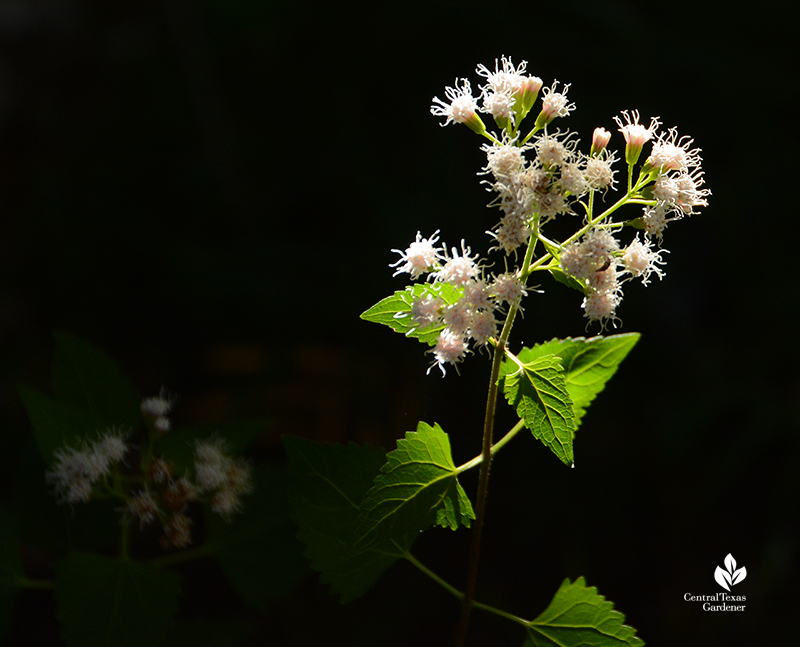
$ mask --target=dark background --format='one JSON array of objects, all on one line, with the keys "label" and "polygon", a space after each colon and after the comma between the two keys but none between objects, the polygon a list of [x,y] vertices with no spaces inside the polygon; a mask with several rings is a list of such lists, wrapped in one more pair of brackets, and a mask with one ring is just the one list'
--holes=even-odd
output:
[{"label": "dark background", "polygon": [[[495,462],[478,599],[529,618],[541,612],[564,577],[584,576],[620,608],[649,645],[791,644],[790,621],[797,608],[800,382],[797,377],[796,156],[796,18],[787,3],[489,2],[322,3],[257,0],[90,2],[4,0],[0,5],[0,338],[3,488],[10,486],[17,456],[31,433],[13,384],[23,381],[46,389],[55,328],[79,335],[115,357],[145,395],[165,386],[179,396],[176,423],[267,416],[274,422],[259,444],[259,456],[281,462],[281,433],[322,440],[368,442],[388,449],[421,419],[440,423],[451,436],[457,464],[478,453],[489,360],[479,354],[442,380],[421,346],[357,316],[404,283],[388,266],[419,230],[485,252],[496,216],[476,173],[485,162],[478,137],[460,127],[440,128],[428,107],[458,75],[479,82],[473,70],[505,53],[545,81],[573,83],[568,95],[578,108],[565,125],[587,138],[596,125],[616,132],[612,116],[632,107],[692,136],[703,151],[710,206],[666,229],[667,277],[647,287],[630,283],[619,311],[624,331],[642,331],[642,340],[589,412],[576,441],[576,469],[568,470],[531,437],[522,437]],[[457,622],[457,603],[407,564],[398,564],[362,599],[342,608],[312,576],[294,596],[259,614],[242,608],[220,578],[200,571],[197,595],[186,595],[182,612],[189,618],[201,608],[255,628],[251,644],[449,645]],[[585,332],[579,296],[545,279],[546,294],[531,296],[515,332],[517,346]],[[749,571],[734,592],[748,597],[742,614],[708,613],[682,596],[717,592],[712,573],[729,552]],[[461,587],[469,533],[430,532],[416,544],[419,557]],[[19,644],[52,644],[58,632],[43,592],[22,597],[13,636]],[[519,628],[476,612],[471,644],[522,644]],[[511,411],[501,411],[500,429],[513,425]]]}]

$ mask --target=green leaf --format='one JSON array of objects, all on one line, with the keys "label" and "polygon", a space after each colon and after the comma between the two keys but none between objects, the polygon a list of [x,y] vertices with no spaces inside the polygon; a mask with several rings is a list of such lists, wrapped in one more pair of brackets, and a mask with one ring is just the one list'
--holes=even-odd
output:
[{"label": "green leaf", "polygon": [[62,333],[55,333],[57,345],[52,373],[52,387],[55,398],[63,402],[69,402],[90,416],[99,432],[115,425],[131,429],[141,424],[140,398],[128,377],[121,371],[116,363],[97,348],[75,337]]},{"label": "green leaf", "polygon": [[643,641],[635,635],[636,629],[623,624],[625,617],[622,613],[613,610],[613,604],[597,593],[596,587],[586,587],[584,578],[580,577],[573,583],[565,579],[547,609],[527,625],[528,637],[525,647],[610,647],[640,647],[644,645]]},{"label": "green leaf", "polygon": [[14,605],[19,588],[19,582],[25,578],[19,551],[19,541],[16,520],[4,506],[0,505],[0,643],[10,629]]},{"label": "green leaf", "polygon": [[384,299],[362,314],[361,319],[389,326],[395,331],[418,339],[422,342],[431,345],[435,345],[440,331],[444,329],[444,324],[417,329],[410,316],[411,308],[414,301],[423,296],[429,295],[435,297],[440,297],[445,305],[455,304],[463,295],[463,288],[446,283],[415,284]]},{"label": "green leaf", "polygon": [[258,466],[253,473],[254,491],[245,498],[243,510],[227,522],[218,515],[209,512],[207,516],[208,547],[240,597],[249,605],[262,609],[272,602],[287,596],[311,573],[303,553],[303,547],[296,537],[297,526],[290,516],[291,511],[288,500],[288,469]]},{"label": "green leaf", "polygon": [[388,454],[386,462],[362,504],[355,531],[354,547],[357,552],[407,533],[419,532],[435,525],[457,529],[459,525],[469,526],[475,516],[470,502],[457,479],[457,472],[452,458],[448,435],[435,423],[433,427],[420,421],[416,432],[407,432],[405,438],[398,441],[396,449]]},{"label": "green leaf", "polygon": [[72,553],[56,567],[55,594],[57,605],[57,617],[62,626],[62,636],[69,645],[85,647],[136,647],[158,647],[172,644],[174,621],[173,617],[177,610],[180,591],[180,578],[174,573],[126,559],[110,558],[91,553]]},{"label": "green leaf", "polygon": [[360,596],[375,583],[382,573],[408,550],[415,539],[413,535],[373,545],[369,551],[354,556],[350,540],[353,527],[358,517],[360,505],[384,461],[384,451],[351,443],[346,446],[315,442],[284,435],[283,440],[288,455],[290,468],[290,500],[293,517],[299,528],[297,537],[306,545],[305,553],[314,569],[321,573],[321,582],[331,585],[331,592],[339,595],[343,604]]},{"label": "green leaf", "polygon": [[548,270],[556,281],[584,294],[586,293],[586,286],[580,281],[574,277],[566,273],[557,266],[548,266]]},{"label": "green leaf", "polygon": [[575,426],[572,400],[566,388],[564,372],[561,366],[559,357],[550,354],[540,356],[526,362],[521,366],[508,360],[504,364],[501,371],[504,393],[508,401],[512,405],[536,438],[545,444],[561,460],[568,465],[573,465],[573,442]]},{"label": "green leaf", "polygon": [[38,449],[47,466],[52,465],[54,451],[67,445],[77,446],[81,439],[97,431],[96,421],[90,414],[69,402],[50,398],[33,388],[26,385],[18,385],[17,390],[29,417]]},{"label": "green leaf", "polygon": [[[523,349],[518,356],[521,361],[530,362],[545,355],[553,354],[559,358],[564,371],[567,390],[573,402],[577,429],[589,405],[604,387],[606,382],[613,376],[620,364],[640,338],[640,333],[627,333],[603,337],[555,339],[528,349]],[[514,365],[507,361],[509,369]]]},{"label": "green leaf", "polygon": [[83,341],[62,333],[56,333],[57,346],[52,372],[52,386],[54,394],[52,398],[27,385],[18,385],[17,390],[28,414],[40,453],[48,466],[52,464],[54,451],[66,445],[77,446],[83,438],[96,437],[111,427],[117,427],[130,431],[141,424],[140,399],[130,382],[113,361],[99,350]]}]

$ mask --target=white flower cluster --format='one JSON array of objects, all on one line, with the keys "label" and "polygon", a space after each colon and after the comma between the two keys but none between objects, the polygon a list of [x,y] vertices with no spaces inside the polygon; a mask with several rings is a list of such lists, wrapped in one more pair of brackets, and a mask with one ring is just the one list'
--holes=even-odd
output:
[{"label": "white flower cluster", "polygon": [[415,299],[411,306],[410,316],[416,329],[444,326],[432,351],[435,360],[431,367],[438,365],[444,375],[446,364],[457,365],[469,352],[470,339],[477,346],[483,346],[496,336],[498,323],[494,313],[503,303],[518,303],[526,291],[523,284],[515,274],[507,273],[494,277],[491,281],[484,277],[479,255],[471,255],[471,250],[462,240],[461,251],[454,247],[448,252],[446,246],[436,247],[439,231],[429,238],[422,238],[418,231],[416,238],[405,251],[393,250],[402,257],[390,267],[398,267],[395,275],[408,272],[414,280],[426,274],[436,283],[445,283],[463,289],[463,295],[456,303],[448,305],[438,296],[427,294]]},{"label": "white flower cluster", "polygon": [[100,438],[84,442],[81,449],[67,447],[55,451],[53,468],[45,473],[47,481],[53,483],[55,492],[60,501],[69,503],[88,502],[92,495],[99,491],[98,484],[110,474],[113,465],[123,460],[128,448],[125,434],[111,429]]},{"label": "white flower cluster", "polygon": [[172,462],[153,452],[159,435],[170,429],[168,415],[173,405],[173,400],[167,399],[162,389],[161,396],[142,400],[141,410],[148,425],[149,441],[136,450],[135,459],[127,463],[123,459],[135,447],[128,442],[129,435],[112,429],[96,439],[84,441],[79,449],[67,447],[55,451],[53,467],[46,472],[46,480],[51,483],[59,501],[71,504],[90,501],[94,495],[117,498],[125,502],[124,519],[137,521],[141,529],[159,520],[164,533],[160,541],[165,548],[182,548],[191,543],[192,520],[189,514],[189,502],[207,502],[212,510],[227,520],[242,507],[241,495],[252,492],[251,470],[247,462],[226,455],[223,440],[199,441],[195,443],[195,460],[192,472],[176,478]]},{"label": "white flower cluster", "polygon": [[240,495],[252,492],[251,472],[248,464],[241,459],[235,460],[223,452],[225,444],[221,441],[205,441],[196,443],[195,452],[196,456],[195,467],[195,474],[198,494],[203,493],[211,493],[211,509],[228,520],[231,514],[241,509]]},{"label": "white flower cluster", "polygon": [[661,279],[665,274],[659,265],[664,264],[660,256],[667,250],[653,251],[651,242],[647,239],[642,243],[637,236],[624,251],[620,250],[619,244],[609,229],[596,228],[589,231],[583,238],[568,245],[563,249],[560,260],[560,266],[568,274],[576,279],[584,286],[585,296],[582,306],[589,321],[599,321],[603,327],[606,320],[617,321],[615,311],[623,297],[621,284],[626,278],[639,277],[646,286],[653,272]]},{"label": "white flower cluster", "polygon": [[181,548],[191,543],[191,532],[192,520],[188,513],[189,502],[209,502],[212,510],[227,520],[242,507],[240,495],[252,492],[252,481],[250,466],[241,459],[236,460],[224,453],[224,444],[220,439],[195,442],[194,480],[187,474],[176,478],[171,462],[160,456],[152,460],[144,481],[145,487],[132,496],[128,503],[128,513],[142,528],[159,519],[165,532],[160,541],[165,548]]},{"label": "white flower cluster", "polygon": [[[516,65],[504,55],[492,69],[480,64],[475,71],[484,81],[473,96],[473,87],[465,77],[445,90],[446,100],[434,98],[430,112],[445,119],[442,125],[463,124],[489,141],[482,146],[488,160],[481,173],[487,176],[488,190],[496,194],[489,205],[501,209],[500,221],[488,232],[497,242],[494,248],[516,258],[517,250],[535,245],[532,236],[544,242],[548,256],[583,287],[585,316],[592,322],[616,321],[616,309],[622,298],[622,282],[638,276],[646,286],[651,276],[664,277],[662,252],[652,249],[655,242],[660,246],[667,223],[691,215],[706,204],[710,191],[703,186],[700,151],[689,137],[680,137],[675,129],[660,132],[661,120],[653,118],[644,126],[637,111],[624,111],[614,119],[625,142],[624,157],[608,148],[612,133],[604,128],[595,128],[588,153],[580,149],[578,136],[569,130],[553,129],[552,121],[568,116],[576,107],[568,98],[569,84],[544,87],[540,78],[526,74],[527,62]],[[478,265],[465,248],[448,256],[445,247],[437,247],[438,231],[429,239],[418,238],[400,257],[395,274],[408,273],[415,279],[427,273],[435,280],[462,286],[472,285],[469,295],[488,289],[488,298],[474,302],[466,294],[460,303],[445,307],[439,298],[429,294],[413,304],[412,316],[417,327],[446,324],[433,355],[444,372],[444,364],[458,362],[467,351],[470,338],[479,346],[493,336],[497,326],[492,313],[503,292],[497,281],[487,286]],[[578,231],[563,244],[546,239],[540,228],[561,214],[584,215]],[[604,214],[596,216],[593,208],[617,185],[615,165],[623,159],[627,167],[626,194]],[[627,202],[644,205],[642,218],[614,222],[612,213]],[[637,237],[623,249],[615,237],[623,227],[631,224],[644,231],[644,240]],[[541,108],[529,133],[519,128],[535,103],[541,90]],[[518,296],[524,293],[524,284],[518,277],[527,278],[527,267],[505,274],[518,282]],[[488,132],[480,114],[490,115],[500,134]],[[634,170],[647,144],[652,147],[634,180]],[[530,268],[552,270],[545,256]]]},{"label": "white flower cluster", "polygon": [[152,397],[144,399],[141,404],[141,411],[146,418],[152,421],[153,427],[158,431],[164,433],[168,432],[171,428],[171,421],[167,416],[170,412],[174,404],[174,399],[167,398],[165,389],[162,388],[160,395],[156,397]]},{"label": "white flower cluster", "polygon": [[[613,186],[615,170],[611,167],[616,161],[616,154],[608,154],[604,149],[592,158],[577,150],[578,141],[573,133],[557,131],[534,139],[533,143],[519,145],[505,137],[501,143],[484,144],[483,149],[489,159],[484,171],[492,175],[495,181],[487,182],[490,190],[497,193],[497,198],[489,204],[500,207],[502,214],[499,224],[490,233],[496,239],[498,248],[509,254],[528,243],[531,232],[530,224],[535,215],[541,225],[561,214],[574,213],[573,204],[590,191],[606,190]],[[535,154],[532,160],[525,159],[524,153],[531,149]]]}]

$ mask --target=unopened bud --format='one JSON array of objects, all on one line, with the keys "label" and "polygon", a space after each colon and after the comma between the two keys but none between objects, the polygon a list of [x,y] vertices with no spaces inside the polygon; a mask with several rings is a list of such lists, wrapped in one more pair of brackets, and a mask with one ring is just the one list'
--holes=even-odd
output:
[{"label": "unopened bud", "polygon": [[606,147],[611,137],[611,133],[602,127],[599,127],[594,130],[590,155],[593,157],[599,155]]}]

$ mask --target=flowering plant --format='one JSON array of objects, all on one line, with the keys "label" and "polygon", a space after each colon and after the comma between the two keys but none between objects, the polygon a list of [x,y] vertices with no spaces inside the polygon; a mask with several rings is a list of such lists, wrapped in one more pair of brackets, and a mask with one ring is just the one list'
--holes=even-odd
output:
[{"label": "flowering plant", "polygon": [[[633,628],[623,624],[624,617],[582,579],[564,581],[547,608],[531,621],[476,601],[475,592],[491,459],[525,427],[565,464],[574,467],[573,442],[586,410],[639,338],[637,333],[550,340],[512,353],[509,347],[510,332],[526,298],[540,299],[541,288],[531,286],[532,275],[542,272],[581,294],[586,327],[617,327],[624,283],[638,278],[643,284],[664,276],[664,234],[669,223],[688,217],[707,204],[699,149],[674,129],[661,131],[658,117],[644,125],[637,110],[627,111],[614,118],[626,145],[622,153],[610,149],[611,132],[596,127],[587,151],[576,134],[557,125],[576,108],[568,98],[569,85],[543,87],[542,79],[526,74],[526,62],[516,65],[503,56],[492,70],[480,64],[476,73],[485,80],[475,96],[470,81],[463,77],[445,90],[446,99],[434,98],[431,113],[444,119],[443,125],[462,124],[482,138],[487,161],[480,174],[492,198],[488,207],[499,209],[499,220],[489,231],[494,255],[502,257],[502,271],[492,271],[496,264],[467,245],[447,247],[437,230],[425,238],[420,231],[392,264],[395,276],[407,274],[414,283],[363,312],[362,319],[386,325],[429,346],[431,369],[456,369],[474,351],[486,351],[492,357],[480,455],[458,467],[453,462],[448,434],[437,424],[421,422],[387,455],[359,445],[333,446],[285,437],[291,467],[294,517],[311,564],[344,602],[361,595],[393,561],[404,558],[459,599],[462,609],[456,644],[465,645],[473,607],[521,624],[527,635],[526,645],[642,645]],[[431,527],[472,527],[471,549],[464,591],[445,581],[410,552],[418,533]],[[500,440],[494,438],[495,408],[500,391],[521,418]],[[460,474],[479,466],[479,481],[475,507],[458,481]],[[572,224],[570,234],[559,238],[557,233]],[[619,216],[631,204],[640,211]],[[539,105],[534,122],[526,118]],[[620,183],[622,195],[611,202]],[[492,118],[489,128],[480,114]],[[621,165],[624,179],[615,177]]]},{"label": "flowering plant", "polygon": [[[0,641],[5,639],[15,599],[25,589],[53,591],[61,635],[66,644],[87,647],[106,645],[172,645],[179,636],[178,609],[184,587],[173,567],[211,558],[244,602],[260,608],[291,591],[307,574],[294,534],[295,530],[285,505],[285,478],[282,472],[246,461],[241,454],[268,425],[264,419],[212,425],[172,424],[176,400],[164,393],[142,399],[116,363],[95,347],[70,335],[57,333],[51,396],[24,384],[17,388],[32,425],[34,446],[19,472],[18,495],[9,508],[0,504]],[[186,620],[179,625],[182,636],[198,631]],[[205,639],[217,645],[220,638],[207,625]],[[217,634],[231,633],[225,625]]]},{"label": "flowering plant", "polygon": [[[511,351],[509,341],[515,321],[527,303],[544,298],[532,276],[549,277],[580,294],[587,329],[617,328],[625,284],[665,277],[664,234],[669,224],[688,217],[707,204],[699,149],[674,129],[662,130],[658,117],[644,124],[634,109],[614,117],[625,148],[613,151],[610,131],[598,126],[586,146],[575,133],[557,125],[576,108],[568,98],[569,85],[549,85],[503,56],[492,69],[477,66],[483,82],[475,96],[468,78],[457,79],[430,108],[445,125],[462,124],[481,138],[486,164],[479,174],[500,217],[487,232],[492,240],[486,255],[464,242],[446,246],[438,229],[424,237],[421,231],[389,264],[396,276],[407,275],[412,282],[360,315],[428,345],[430,372],[458,372],[468,356],[483,353],[491,359],[480,453],[461,465],[454,464],[449,436],[439,424],[421,421],[388,453],[362,444],[333,445],[285,435],[288,469],[260,469],[237,457],[264,428],[264,420],[220,427],[182,426],[172,427],[174,400],[165,393],[142,399],[113,361],[93,347],[68,335],[58,334],[51,397],[24,385],[18,389],[30,419],[38,456],[35,483],[23,488],[17,514],[0,505],[0,639],[19,590],[53,589],[63,639],[70,645],[169,645],[176,633],[181,580],[169,567],[211,556],[244,601],[260,608],[294,588],[306,576],[306,559],[343,603],[363,595],[393,563],[404,559],[459,600],[462,608],[455,644],[466,645],[473,608],[520,625],[527,646],[636,646],[644,644],[618,611],[581,577],[564,580],[547,607],[530,620],[475,599],[492,458],[525,428],[563,463],[573,468],[575,435],[590,405],[639,339],[638,332],[551,340]],[[471,546],[463,590],[445,580],[411,551],[420,533],[434,527],[471,529]],[[501,392],[520,420],[495,440],[495,413]],[[44,577],[33,576],[21,557],[51,540]],[[462,474],[479,468],[475,505],[459,481]],[[26,504],[47,488],[46,503]],[[43,511],[39,520],[27,513],[34,508]],[[32,548],[21,549],[26,532]]]}]

